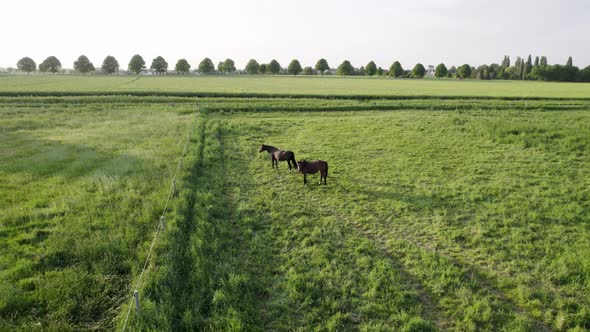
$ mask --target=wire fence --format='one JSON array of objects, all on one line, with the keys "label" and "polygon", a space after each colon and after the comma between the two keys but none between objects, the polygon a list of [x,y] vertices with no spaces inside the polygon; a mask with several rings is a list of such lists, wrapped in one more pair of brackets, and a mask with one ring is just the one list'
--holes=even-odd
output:
[{"label": "wire fence", "polygon": [[135,302],[136,310],[139,310],[139,291],[142,279],[148,267],[154,246],[158,238],[159,233],[165,229],[165,219],[169,204],[176,191],[176,183],[179,171],[182,167],[182,162],[187,152],[189,142],[191,133],[193,132],[197,124],[199,113],[200,115],[198,103],[195,118],[193,123],[189,128],[186,137],[185,143],[177,165],[175,173],[171,183],[170,188],[165,205],[154,233],[152,241],[148,250],[146,258],[141,271],[137,280],[132,288],[132,293],[122,330],[125,331],[128,323],[132,308]]}]

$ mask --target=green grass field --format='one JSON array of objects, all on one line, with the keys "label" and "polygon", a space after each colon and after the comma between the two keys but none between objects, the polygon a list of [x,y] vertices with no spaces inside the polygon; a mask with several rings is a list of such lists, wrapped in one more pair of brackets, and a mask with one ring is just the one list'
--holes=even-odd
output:
[{"label": "green grass field", "polygon": [[420,80],[407,79],[336,77],[301,77],[280,76],[274,77],[242,76],[222,77],[218,76],[188,77],[171,76],[167,77],[144,77],[122,76],[123,77],[46,75],[44,76],[0,76],[0,94],[30,92],[73,92],[99,93],[127,92],[132,93],[143,92],[155,94],[160,93],[217,93],[221,94],[312,95],[337,95],[390,96],[435,96],[468,97],[478,96],[493,97],[533,97],[590,98],[590,84],[576,83],[557,83],[522,81],[473,81],[424,79]]},{"label": "green grass field", "polygon": [[[158,236],[149,267],[140,284],[141,311],[131,310],[127,330],[334,331],[555,331],[590,330],[590,106],[586,100],[487,100],[441,94],[442,99],[376,100],[301,98],[191,98],[155,96],[0,97],[0,330],[110,330],[123,328],[133,291],[155,231],[186,136],[196,118],[165,228]],[[280,162],[278,171],[271,168],[269,155],[257,152],[261,142],[294,151],[297,159],[325,159],[330,165],[327,186],[316,184],[318,175],[309,175],[306,187],[301,176]],[[574,85],[569,94],[556,92],[550,85],[539,87],[539,97],[580,98],[585,85]],[[336,84],[401,84],[407,81],[327,78]],[[449,90],[455,84],[467,85],[476,96],[479,82],[423,82]],[[322,81],[315,78],[260,78],[251,85],[259,87],[276,79],[288,82]],[[160,92],[169,82],[199,78],[166,78],[157,86],[155,78],[144,78]],[[227,88],[238,86],[243,78],[206,78],[231,82]],[[365,93],[349,87],[352,94]]]}]

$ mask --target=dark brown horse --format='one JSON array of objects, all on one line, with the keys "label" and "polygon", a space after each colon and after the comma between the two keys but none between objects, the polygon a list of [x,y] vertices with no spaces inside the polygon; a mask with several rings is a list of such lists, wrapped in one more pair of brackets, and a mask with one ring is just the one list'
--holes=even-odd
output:
[{"label": "dark brown horse", "polygon": [[304,174],[304,184],[308,183],[306,179],[306,174],[314,174],[320,171],[320,185],[323,178],[325,186],[327,183],[326,179],[328,174],[328,162],[320,160],[313,161],[309,161],[301,160],[297,162],[297,171]]},{"label": "dark brown horse", "polygon": [[259,153],[265,151],[269,152],[271,156],[272,167],[275,168],[275,163],[278,170],[278,161],[287,161],[290,171],[292,168],[291,163],[293,164],[293,168],[296,168],[296,162],[293,151],[289,151],[281,150],[272,146],[262,144],[259,150]]}]

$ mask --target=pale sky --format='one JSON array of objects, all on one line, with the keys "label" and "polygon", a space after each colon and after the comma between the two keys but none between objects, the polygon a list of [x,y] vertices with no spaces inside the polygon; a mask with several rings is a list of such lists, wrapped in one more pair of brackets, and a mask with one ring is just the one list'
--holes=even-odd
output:
[{"label": "pale sky", "polygon": [[505,54],[510,55],[512,62],[519,56],[546,55],[549,63],[565,64],[568,56],[572,56],[575,65],[581,68],[590,65],[590,0],[499,0],[489,1],[467,0],[417,0],[411,1],[387,0],[300,0],[296,1],[266,0],[189,1],[177,0],[100,0],[1,0],[0,5],[0,67],[15,67],[20,57],[29,56],[38,64],[51,55],[57,56],[64,68],[71,68],[78,55],[87,55],[97,68],[106,56],[113,55],[125,70],[132,54],[141,54],[149,67],[154,57],[161,55],[167,60],[171,70],[178,59],[186,58],[194,69],[205,56],[211,58],[215,64],[229,57],[235,61],[238,68],[243,68],[250,57],[265,64],[275,57],[285,68],[294,57],[304,66],[313,66],[321,56],[334,68],[346,58],[357,68],[373,59],[380,67],[387,68],[398,59],[407,70],[419,62],[426,65],[443,62],[448,66],[466,63],[475,66],[495,62],[499,64]]}]

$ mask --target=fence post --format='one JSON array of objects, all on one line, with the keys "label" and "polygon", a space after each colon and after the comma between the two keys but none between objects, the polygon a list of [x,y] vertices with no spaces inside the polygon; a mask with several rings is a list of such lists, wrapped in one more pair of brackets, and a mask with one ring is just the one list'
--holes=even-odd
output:
[{"label": "fence post", "polygon": [[163,214],[160,219],[161,225],[162,230],[165,230],[166,228],[165,217]]},{"label": "fence post", "polygon": [[133,294],[133,295],[135,299],[135,308],[138,313],[140,309],[139,296],[138,290],[136,289]]},{"label": "fence post", "polygon": [[176,179],[174,179],[173,182],[173,187],[172,194],[175,195],[176,193]]}]

